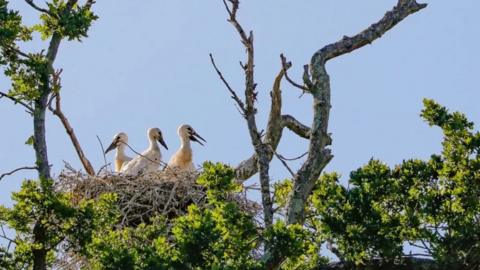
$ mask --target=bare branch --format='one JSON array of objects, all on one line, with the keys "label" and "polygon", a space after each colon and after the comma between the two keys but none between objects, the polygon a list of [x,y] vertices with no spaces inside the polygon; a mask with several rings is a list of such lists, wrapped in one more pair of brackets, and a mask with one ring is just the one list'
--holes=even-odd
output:
[{"label": "bare branch", "polygon": [[245,97],[244,116],[247,122],[250,138],[257,157],[255,166],[259,172],[265,227],[271,227],[273,223],[273,204],[270,191],[270,184],[269,167],[271,159],[271,152],[268,145],[262,141],[262,134],[258,129],[255,116],[256,112],[255,104],[257,96],[256,85],[254,78],[254,38],[252,30],[248,35],[238,21],[236,16],[240,4],[239,0],[228,0],[229,5],[226,0],[222,0],[229,15],[228,21],[232,24],[238,33],[247,53],[247,60],[245,65],[241,64],[245,74]]},{"label": "bare branch", "polygon": [[308,88],[295,82],[288,76],[288,72],[287,71],[292,65],[292,63],[287,61],[284,55],[282,54],[280,55],[284,74],[285,72],[285,77],[290,84],[295,87],[303,91],[304,92],[308,92],[309,90]]},{"label": "bare branch", "polygon": [[428,6],[425,4],[420,4],[413,0],[399,0],[393,10],[387,12],[382,19],[358,34],[352,37],[344,36],[342,40],[336,42],[328,45],[316,52],[312,59],[312,65],[318,61],[325,62],[333,58],[349,53],[366,45],[370,44],[388,31],[408,16]]},{"label": "bare branch", "polygon": [[96,137],[100,145],[104,161],[104,165],[98,170],[97,175],[101,172],[104,167],[106,168],[109,164],[107,161],[107,160],[104,147],[102,142],[99,136],[97,134]]},{"label": "bare branch", "polygon": [[306,202],[317,180],[324,168],[333,157],[330,150],[326,147],[331,143],[331,139],[328,133],[328,124],[330,108],[330,79],[325,67],[326,62],[331,59],[350,52],[373,42],[409,15],[414,13],[426,7],[426,4],[419,4],[414,0],[399,0],[396,6],[391,11],[387,12],[381,20],[353,37],[345,37],[339,41],[328,45],[319,50],[313,55],[310,66],[312,73],[312,78],[313,86],[309,88],[314,100],[313,123],[311,129],[309,151],[308,158],[297,173],[294,179],[293,191],[290,198],[287,210],[287,224],[303,223],[304,219],[305,207]]},{"label": "bare branch", "polygon": [[299,136],[306,139],[309,139],[311,134],[311,129],[305,125],[300,122],[292,116],[288,115],[282,115],[282,125],[290,130]]},{"label": "bare branch", "polygon": [[[61,109],[61,98],[60,93],[54,94],[55,102],[55,108],[52,107],[50,103],[49,109],[52,113],[58,117],[62,123],[66,131],[70,138],[79,158],[84,168],[89,175],[95,175],[95,171],[89,160],[86,157],[81,146],[77,137],[67,117],[66,117]],[[61,88],[60,81],[60,76],[61,70],[53,74],[53,84],[55,88]]]},{"label": "bare branch", "polygon": [[36,10],[43,13],[47,14],[52,17],[56,17],[55,15],[48,10],[40,7],[35,4],[33,0],[25,0],[26,3]]},{"label": "bare branch", "polygon": [[19,171],[24,170],[35,170],[38,168],[35,166],[24,166],[26,167],[21,167],[13,170],[9,172],[1,174],[0,176],[0,180],[2,180],[5,176],[9,176]]},{"label": "bare branch", "polygon": [[307,152],[304,153],[299,156],[292,158],[287,158],[283,156],[281,156],[283,160],[288,161],[293,161],[298,160],[304,157],[309,153]]},{"label": "bare branch", "polygon": [[[285,159],[282,155],[278,154],[275,150],[274,153],[277,158],[289,172],[293,178],[294,176],[295,178],[295,174],[293,170],[291,169],[286,161],[288,159]],[[272,150],[273,152],[273,149]]]},{"label": "bare branch", "polygon": [[228,90],[231,94],[231,98],[236,101],[237,104],[241,112],[242,116],[245,116],[246,110],[245,111],[245,106],[243,102],[229,84],[227,80],[226,80],[221,72],[216,65],[212,54],[210,52],[210,59],[213,66],[218,75],[227,88]]}]

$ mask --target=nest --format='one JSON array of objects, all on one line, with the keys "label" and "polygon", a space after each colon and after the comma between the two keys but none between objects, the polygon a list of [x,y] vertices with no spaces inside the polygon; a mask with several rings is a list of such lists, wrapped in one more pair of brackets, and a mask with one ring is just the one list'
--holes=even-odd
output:
[{"label": "nest", "polygon": [[[95,199],[106,193],[115,193],[118,197],[117,202],[121,217],[119,223],[120,227],[129,226],[135,226],[141,223],[148,223],[152,217],[161,215],[170,219],[183,215],[187,212],[189,205],[194,204],[201,208],[206,207],[207,203],[206,188],[196,183],[200,171],[191,172],[168,170],[153,172],[136,176],[127,176],[122,174],[108,173],[97,176],[91,176],[68,167],[58,176],[57,189],[64,192],[72,193],[74,202],[84,199]],[[242,210],[254,216],[258,214],[260,210],[259,204],[247,199],[245,193],[227,194],[227,200],[235,202]]]}]

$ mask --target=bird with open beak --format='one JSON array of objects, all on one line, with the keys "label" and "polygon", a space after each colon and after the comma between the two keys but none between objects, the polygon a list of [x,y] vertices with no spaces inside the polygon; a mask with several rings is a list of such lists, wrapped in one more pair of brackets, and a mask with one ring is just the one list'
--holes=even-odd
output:
[{"label": "bird with open beak", "polygon": [[124,132],[119,132],[119,133],[115,135],[112,142],[106,150],[105,153],[106,154],[114,149],[116,149],[115,158],[115,172],[120,172],[123,165],[132,160],[132,158],[126,155],[125,152],[125,147],[128,143],[128,137],[126,133]]},{"label": "bird with open beak", "polygon": [[157,143],[158,142],[164,147],[168,150],[168,148],[163,138],[162,132],[157,128],[150,128],[147,132],[148,137],[149,141],[149,147],[143,152],[139,155],[123,166],[121,172],[130,175],[136,175],[149,172],[157,171],[161,164],[161,159],[162,157],[160,149]]},{"label": "bird with open beak", "polygon": [[190,171],[195,170],[193,162],[193,153],[190,142],[193,141],[198,143],[203,146],[202,141],[206,143],[206,141],[189,125],[184,124],[178,128],[177,132],[180,138],[181,145],[179,149],[170,159],[167,167],[172,169],[181,170],[186,170]]}]

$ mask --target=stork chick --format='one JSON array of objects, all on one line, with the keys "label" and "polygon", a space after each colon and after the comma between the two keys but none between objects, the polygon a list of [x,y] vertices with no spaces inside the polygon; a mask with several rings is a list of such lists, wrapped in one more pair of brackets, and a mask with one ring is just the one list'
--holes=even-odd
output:
[{"label": "stork chick", "polygon": [[183,124],[178,128],[177,132],[180,138],[181,144],[180,148],[170,159],[168,163],[168,168],[176,169],[181,170],[195,170],[193,163],[193,159],[192,157],[193,153],[190,142],[193,141],[198,143],[203,146],[201,141],[206,142],[190,125]]},{"label": "stork chick", "polygon": [[149,147],[140,155],[136,157],[129,162],[123,166],[121,172],[130,175],[138,175],[138,174],[150,172],[158,170],[161,162],[161,152],[159,147],[157,141],[168,150],[168,148],[163,138],[162,132],[157,128],[149,128],[147,132],[148,137],[149,141]]},{"label": "stork chick", "polygon": [[122,132],[120,132],[114,136],[113,140],[109,147],[106,149],[105,154],[106,154],[111,151],[111,150],[116,149],[115,160],[115,172],[120,172],[123,166],[124,165],[131,160],[132,160],[132,158],[126,155],[125,152],[125,147],[128,143],[128,137],[126,133]]}]

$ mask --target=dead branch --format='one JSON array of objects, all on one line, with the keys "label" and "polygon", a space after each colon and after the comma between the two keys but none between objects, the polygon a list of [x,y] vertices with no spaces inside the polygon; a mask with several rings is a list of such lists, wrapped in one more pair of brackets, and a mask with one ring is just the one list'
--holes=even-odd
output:
[{"label": "dead branch", "polygon": [[13,174],[19,171],[24,170],[35,170],[38,168],[35,166],[24,166],[26,167],[21,167],[13,170],[9,172],[1,174],[0,176],[0,180],[1,180],[6,176],[12,175]]},{"label": "dead branch", "polygon": [[282,53],[280,56],[284,73],[285,73],[285,77],[290,84],[295,87],[303,91],[304,92],[308,92],[309,90],[308,88],[304,86],[297,83],[290,78],[287,71],[292,65],[292,63],[291,62],[287,62],[286,58]]},{"label": "dead branch", "polygon": [[[49,109],[53,114],[59,118],[63,125],[72,142],[78,156],[86,172],[90,175],[95,175],[95,171],[89,160],[86,157],[81,146],[77,137],[67,117],[66,117],[61,109],[61,97],[59,92],[54,93],[49,102]],[[54,73],[53,76],[53,83],[54,87],[60,89],[61,85],[60,78],[61,70]],[[53,108],[50,103],[54,97],[55,101],[55,108]]]},{"label": "dead branch", "polygon": [[300,122],[292,116],[288,115],[282,115],[282,125],[290,130],[299,136],[303,138],[308,139],[310,138],[311,129],[305,125]]},{"label": "dead branch", "polygon": [[[274,130],[278,131],[275,133],[278,139],[278,141],[270,140],[269,144],[274,150],[278,147],[279,140],[282,135],[282,129],[287,128],[299,136],[306,139],[310,139],[310,128],[301,123],[293,117],[289,115],[281,115],[281,129],[271,128],[267,128],[267,134],[268,134]],[[258,163],[258,157],[255,152],[253,155],[238,164],[236,168],[235,168],[237,180],[241,182],[248,179],[258,172],[257,161]],[[270,160],[274,156],[269,155]],[[269,136],[265,137],[269,139]]]},{"label": "dead branch", "polygon": [[224,5],[229,15],[228,21],[232,24],[239,35],[242,43],[246,50],[247,54],[246,64],[241,64],[245,74],[245,90],[244,88],[245,97],[244,116],[246,120],[252,144],[254,148],[257,157],[255,166],[259,172],[264,219],[265,226],[268,228],[273,225],[273,203],[271,198],[269,168],[272,154],[268,145],[262,141],[262,132],[259,132],[256,122],[256,111],[255,104],[257,96],[256,85],[254,78],[254,39],[252,30],[247,35],[241,24],[237,21],[237,12],[239,8],[239,0],[228,0],[223,0]]},{"label": "dead branch", "polygon": [[275,151],[274,152],[274,153],[277,158],[287,170],[288,170],[292,177],[295,177],[295,173],[290,167],[286,161],[288,160],[283,157],[283,156],[279,154]]},{"label": "dead branch", "polygon": [[[161,215],[170,220],[187,213],[189,205],[194,204],[200,207],[207,207],[207,190],[196,182],[200,172],[194,171],[183,171],[171,169],[143,174],[135,176],[108,173],[98,176],[87,175],[77,171],[67,165],[60,175],[56,185],[56,189],[65,192],[71,193],[73,202],[77,203],[84,199],[98,199],[102,194],[111,193],[117,194],[117,205],[120,210],[119,226],[135,226],[142,222],[148,223],[154,216]],[[243,193],[226,193],[225,198],[229,201],[235,202],[245,212],[255,216],[259,213],[260,207],[256,202],[250,201]]]},{"label": "dead branch", "polygon": [[243,102],[229,84],[227,80],[226,80],[221,72],[216,65],[212,54],[211,53],[209,54],[211,62],[215,70],[220,78],[231,94],[231,98],[236,101],[238,107],[243,117],[244,116],[245,118],[246,111],[245,106]]},{"label": "dead branch", "polygon": [[34,109],[28,104],[4,92],[0,92],[0,100],[3,97],[7,98],[13,101],[15,105],[16,104],[19,104],[23,106],[27,109],[27,114],[28,112],[31,116],[33,113]]},{"label": "dead branch", "polygon": [[328,133],[328,125],[330,106],[330,83],[329,76],[326,70],[325,65],[327,61],[334,58],[353,51],[366,45],[381,37],[385,33],[408,16],[426,7],[426,4],[419,4],[414,0],[399,0],[396,6],[391,11],[387,12],[381,20],[353,37],[345,37],[341,40],[323,47],[313,55],[310,66],[313,85],[309,88],[314,100],[313,123],[311,129],[309,151],[308,158],[297,173],[294,179],[293,191],[291,195],[287,209],[287,224],[303,223],[306,202],[313,188],[316,181],[325,167],[333,157],[329,148],[325,148],[332,142]]}]

